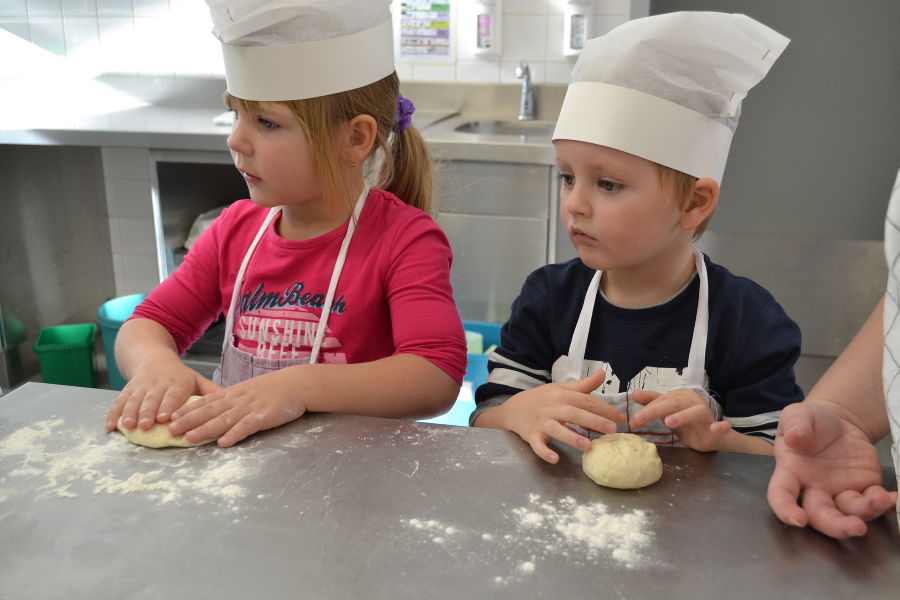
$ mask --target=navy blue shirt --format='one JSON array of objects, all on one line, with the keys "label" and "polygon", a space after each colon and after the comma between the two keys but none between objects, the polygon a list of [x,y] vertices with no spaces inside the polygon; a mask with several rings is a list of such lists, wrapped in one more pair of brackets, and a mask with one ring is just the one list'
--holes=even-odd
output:
[{"label": "navy blue shirt", "polygon": [[[804,394],[796,384],[793,368],[800,353],[800,331],[767,290],[750,280],[733,274],[705,258],[709,283],[709,324],[704,368],[709,379],[707,390],[737,432],[773,439],[781,409],[788,404],[802,400]],[[568,354],[570,341],[594,270],[577,259],[543,267],[530,274],[513,306],[510,319],[501,329],[501,344],[489,362],[489,381],[477,389],[475,398],[478,405],[473,417],[505,400],[509,395],[550,382],[550,374],[555,361]],[[685,369],[687,365],[699,296],[699,278],[695,275],[692,281],[672,299],[660,305],[638,309],[623,308],[609,303],[601,293],[596,299],[584,360],[603,362],[608,376],[602,392],[613,393],[646,388],[639,379],[646,374]]]}]

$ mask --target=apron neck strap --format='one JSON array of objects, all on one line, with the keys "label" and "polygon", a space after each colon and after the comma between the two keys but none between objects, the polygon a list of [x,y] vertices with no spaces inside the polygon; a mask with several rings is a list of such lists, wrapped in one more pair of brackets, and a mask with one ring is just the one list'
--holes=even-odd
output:
[{"label": "apron neck strap", "polygon": [[358,198],[336,260],[317,328],[315,338],[310,355],[309,364],[316,364],[330,313],[337,284],[344,265],[349,244],[370,189],[368,182],[366,182]]},{"label": "apron neck strap", "polygon": [[[696,269],[700,282],[699,296],[688,362],[684,374],[689,386],[704,387],[706,343],[709,319],[708,304],[708,278],[703,254],[692,246]],[[599,292],[599,285],[603,271],[596,270],[588,287],[577,323],[571,339],[568,355],[568,379],[573,380],[584,378],[583,368],[584,356],[596,299]]]},{"label": "apron neck strap", "polygon": [[[354,208],[334,266],[325,300],[320,317],[309,361],[311,365],[316,362],[320,350],[338,281],[345,262],[348,247],[371,187],[369,183],[365,182]],[[222,349],[223,355],[229,345],[233,344],[233,329],[237,303],[247,267],[253,254],[261,239],[272,222],[281,211],[283,207],[275,207],[270,210],[244,256],[235,281],[231,300],[226,318],[226,326]]]},{"label": "apron neck strap", "polygon": [[226,317],[226,325],[222,348],[223,353],[232,342],[235,311],[245,273],[251,257],[259,242],[271,223],[280,213],[282,209],[280,206],[271,209],[261,225],[244,256],[235,281],[231,299]]}]

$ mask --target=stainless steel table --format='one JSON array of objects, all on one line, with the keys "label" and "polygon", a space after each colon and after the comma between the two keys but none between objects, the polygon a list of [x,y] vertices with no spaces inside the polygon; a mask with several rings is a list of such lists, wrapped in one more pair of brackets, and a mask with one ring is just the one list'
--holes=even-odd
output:
[{"label": "stainless steel table", "polygon": [[900,537],[894,515],[876,521],[867,537],[838,543],[812,531],[785,528],[770,513],[763,494],[774,462],[768,458],[724,453],[705,455],[686,450],[661,449],[665,472],[660,483],[640,491],[618,491],[597,487],[581,473],[577,453],[564,451],[560,465],[543,465],[515,435],[503,432],[339,415],[311,415],[226,450],[217,447],[153,450],[129,445],[119,433],[105,434],[101,423],[116,392],[30,383],[0,399],[0,598],[313,598],[317,599],[378,598],[729,598],[900,598]]}]

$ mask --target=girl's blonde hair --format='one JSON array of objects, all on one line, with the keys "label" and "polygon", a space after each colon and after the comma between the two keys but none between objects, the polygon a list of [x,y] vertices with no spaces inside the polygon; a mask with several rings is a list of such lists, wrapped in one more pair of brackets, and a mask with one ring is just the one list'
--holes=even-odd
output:
[{"label": "girl's blonde hair", "polygon": [[[331,196],[343,192],[335,167],[339,159],[335,145],[335,132],[338,126],[360,115],[370,115],[376,122],[376,141],[368,158],[372,158],[380,148],[382,156],[374,182],[376,186],[394,194],[405,202],[427,213],[431,213],[432,187],[432,170],[429,152],[421,135],[412,124],[401,131],[395,131],[397,103],[399,92],[399,79],[395,73],[361,88],[315,98],[279,102],[291,109],[298,119],[312,147],[318,171],[321,177],[325,194]],[[262,102],[239,99],[226,93],[225,102],[229,108],[239,107],[250,112],[260,112]]]},{"label": "girl's blonde hair", "polygon": [[[669,191],[674,197],[680,208],[682,208],[690,201],[696,183],[698,178],[677,170],[656,163],[660,187],[663,191]],[[706,229],[714,213],[711,213],[694,231],[692,239],[695,241],[700,238],[703,233]]]}]

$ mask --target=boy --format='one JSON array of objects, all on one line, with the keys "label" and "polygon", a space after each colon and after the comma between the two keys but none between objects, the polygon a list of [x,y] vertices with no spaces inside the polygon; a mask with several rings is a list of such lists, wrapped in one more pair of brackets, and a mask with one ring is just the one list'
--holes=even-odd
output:
[{"label": "boy", "polygon": [[744,15],[690,12],[660,15],[632,21],[587,44],[575,67],[553,138],[561,181],[560,212],[580,259],[540,268],[529,276],[502,331],[501,346],[489,359],[490,380],[477,390],[472,425],[513,430],[549,463],[560,460],[547,443],[552,439],[586,451],[590,436],[627,430],[660,445],[770,454],[781,407],[803,399],[792,372],[800,347],[800,331],[765,289],[711,262],[691,246],[705,228],[718,202],[719,186],[743,96],[762,79],[789,40]]}]

